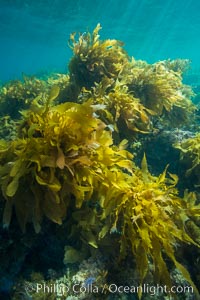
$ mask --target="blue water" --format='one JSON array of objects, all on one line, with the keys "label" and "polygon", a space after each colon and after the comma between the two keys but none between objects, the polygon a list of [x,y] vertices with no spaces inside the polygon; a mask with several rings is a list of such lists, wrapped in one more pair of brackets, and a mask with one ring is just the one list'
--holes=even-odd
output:
[{"label": "blue water", "polygon": [[28,74],[44,74],[50,71],[67,72],[67,64],[72,54],[67,45],[69,34],[74,31],[83,32],[88,29],[92,31],[98,22],[102,24],[101,38],[112,38],[121,40],[125,42],[125,47],[129,54],[137,59],[146,60],[151,63],[168,58],[186,58],[191,59],[193,69],[200,69],[200,0],[194,0],[107,0],[35,0],[0,0],[0,76],[0,81],[6,81],[15,78],[20,78],[23,73]]}]

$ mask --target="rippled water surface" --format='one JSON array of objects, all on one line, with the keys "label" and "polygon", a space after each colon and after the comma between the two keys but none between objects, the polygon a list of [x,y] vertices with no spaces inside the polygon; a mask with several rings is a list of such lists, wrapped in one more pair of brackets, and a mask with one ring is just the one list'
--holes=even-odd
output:
[{"label": "rippled water surface", "polygon": [[200,69],[200,57],[199,53],[200,45],[200,1],[196,0],[168,0],[164,1],[160,0],[129,0],[125,1],[115,0],[97,0],[42,0],[38,1],[30,0],[0,0],[0,18],[1,22],[0,31],[1,56],[0,63],[0,80],[3,81],[13,78],[19,78],[22,73],[29,74],[42,74],[49,71],[66,71],[71,52],[67,45],[69,34],[74,31],[81,32],[88,30],[92,31],[98,22],[102,24],[101,38],[112,38],[119,39],[125,42],[125,46],[129,53],[138,59],[146,60],[150,63],[159,60],[170,58],[187,58],[191,59],[193,68]]}]

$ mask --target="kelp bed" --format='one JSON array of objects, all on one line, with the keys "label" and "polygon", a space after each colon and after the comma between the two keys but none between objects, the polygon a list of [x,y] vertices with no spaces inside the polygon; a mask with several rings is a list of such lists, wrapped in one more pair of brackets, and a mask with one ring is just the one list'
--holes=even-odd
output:
[{"label": "kelp bed", "polygon": [[[85,257],[95,256],[98,252],[111,262],[105,264],[106,271],[103,277],[108,284],[114,277],[112,270],[123,269],[128,261],[131,268],[135,270],[134,280],[139,284],[148,283],[150,273],[153,284],[166,284],[169,288],[175,283],[172,274],[175,266],[193,289],[198,298],[199,275],[200,267],[198,258],[200,243],[200,216],[199,193],[200,155],[198,107],[194,105],[191,98],[195,96],[191,88],[183,83],[183,75],[190,65],[187,60],[166,60],[152,64],[129,57],[123,47],[122,43],[116,40],[100,40],[99,32],[101,28],[99,23],[92,33],[76,34],[71,34],[69,42],[73,55],[69,63],[69,74],[50,74],[47,79],[24,77],[24,81],[11,81],[0,87],[0,120],[1,124],[0,165],[1,205],[3,225],[2,233],[1,260],[5,259],[6,251],[12,252],[5,236],[13,236],[15,248],[26,249],[18,251],[23,257],[21,264],[25,267],[27,253],[27,238],[31,250],[36,240],[45,234],[51,235],[52,225],[48,220],[60,225],[53,228],[53,236],[58,235],[63,246],[68,243],[73,246],[70,253],[79,253],[76,263],[82,251]],[[13,299],[21,299],[19,289],[7,288]],[[33,293],[32,299],[58,299],[53,295],[37,295]],[[160,155],[165,164],[161,173],[158,165]],[[187,271],[187,256],[191,256],[190,268],[191,274]],[[106,293],[100,298],[110,299]],[[18,242],[19,235],[25,242]],[[142,298],[142,293],[138,293],[138,297]],[[18,223],[22,233],[19,234]],[[74,258],[73,254],[67,261]],[[16,276],[21,271],[15,271]]]}]

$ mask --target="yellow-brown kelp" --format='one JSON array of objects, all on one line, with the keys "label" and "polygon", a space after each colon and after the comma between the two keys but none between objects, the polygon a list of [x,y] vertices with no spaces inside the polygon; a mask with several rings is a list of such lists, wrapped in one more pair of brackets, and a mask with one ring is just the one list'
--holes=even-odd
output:
[{"label": "yellow-brown kelp", "polygon": [[99,23],[91,35],[89,32],[83,33],[79,37],[77,42],[75,38],[75,33],[71,34],[69,44],[73,51],[74,55],[70,61],[69,66],[70,76],[72,80],[77,84],[77,87],[81,88],[83,87],[90,88],[95,85],[95,82],[98,83],[105,77],[112,78],[116,79],[126,63],[128,62],[128,56],[126,52],[122,48],[123,43],[119,41],[110,39],[102,41],[99,39],[99,35],[98,33],[101,28]]},{"label": "yellow-brown kelp", "polygon": [[[128,87],[121,82],[117,81],[109,91],[110,84],[108,80],[102,80],[102,82],[96,85],[91,91],[84,89],[82,95],[78,101],[83,102],[87,100],[91,101],[94,105],[99,108],[97,115],[105,122],[109,125],[113,125],[113,130],[117,131],[118,133],[126,131],[127,135],[130,130],[133,136],[137,133],[147,133],[151,132],[153,128],[152,123],[152,116],[155,116],[154,112],[147,108],[141,103],[139,99],[134,97],[128,90]],[[104,91],[107,90],[107,92]]]},{"label": "yellow-brown kelp", "polygon": [[185,139],[179,143],[175,143],[174,147],[180,150],[180,162],[185,170],[185,174],[187,178],[192,178],[192,183],[197,186],[200,186],[200,135],[199,133],[194,137],[190,137],[192,138]]},{"label": "yellow-brown kelp", "polygon": [[50,74],[46,80],[32,77],[23,76],[23,81],[17,80],[6,83],[0,87],[0,117],[3,117],[7,115],[16,120],[20,118],[20,110],[28,108],[36,98],[42,105],[44,104],[45,96],[50,91],[52,86],[57,85],[60,89],[59,97],[58,102],[63,102],[68,100],[75,101],[77,96],[77,91],[74,91],[72,85],[69,81],[69,76],[64,74]]},{"label": "yellow-brown kelp", "polygon": [[118,170],[108,171],[107,181],[109,182],[109,190],[105,185],[99,186],[99,202],[103,211],[95,217],[95,214],[88,210],[86,220],[84,216],[84,211],[78,213],[79,219],[83,237],[90,245],[96,248],[104,245],[104,238],[112,244],[113,235],[116,235],[114,241],[118,240],[118,258],[123,259],[132,253],[136,260],[136,267],[141,285],[145,280],[146,276],[150,270],[150,262],[153,262],[154,270],[155,282],[166,284],[170,289],[171,283],[170,274],[164,258],[167,255],[177,268],[181,272],[188,282],[194,286],[196,293],[197,291],[188,272],[178,261],[176,257],[175,251],[180,242],[198,245],[185,230],[185,224],[191,217],[200,216],[200,206],[195,204],[196,200],[194,193],[187,193],[183,200],[178,196],[178,192],[175,186],[179,177],[173,174],[166,175],[167,167],[159,177],[153,176],[149,173],[145,157],[142,162],[142,169],[134,169],[133,175],[126,174]]},{"label": "yellow-brown kelp", "polygon": [[20,133],[22,137],[6,144],[5,142],[1,144],[1,166],[0,168],[2,192],[6,201],[4,216],[4,223],[9,226],[13,205],[15,208],[17,217],[23,232],[28,221],[33,221],[36,231],[39,231],[42,215],[45,215],[54,222],[61,224],[66,212],[66,208],[70,203],[72,195],[75,197],[76,207],[82,207],[82,202],[86,199],[90,199],[94,189],[104,180],[106,169],[115,166],[130,168],[132,162],[126,159],[132,155],[123,150],[113,150],[111,133],[103,129],[107,126],[102,122],[93,117],[93,110],[89,103],[79,104],[67,103],[52,107],[50,107],[50,101],[57,97],[59,89],[55,87],[47,100],[47,104],[43,109],[39,108],[24,113],[26,117]]},{"label": "yellow-brown kelp", "polygon": [[0,88],[0,116],[9,115],[14,119],[19,118],[19,110],[27,108],[30,104],[32,100],[38,96],[40,94],[44,93],[47,89],[47,85],[46,81],[37,79],[38,78],[24,76],[23,78],[23,82],[18,80],[9,82],[4,85]]},{"label": "yellow-brown kelp", "polygon": [[[193,95],[192,90],[187,86],[182,83],[182,73],[181,60],[178,60],[175,68],[174,65],[176,61],[162,61],[151,65],[143,63],[142,65],[136,63],[131,70],[132,76],[129,76],[130,83],[128,85],[134,96],[139,98],[142,104],[147,108],[152,110],[158,117],[161,116],[167,119],[172,119],[175,125],[186,123],[188,120],[188,116],[193,112],[195,108],[190,99]],[[175,69],[178,71],[173,71]],[[180,68],[177,66],[180,65]]]},{"label": "yellow-brown kelp", "polygon": [[119,41],[113,40],[107,40],[101,41],[98,34],[101,27],[97,25],[92,34],[86,33],[80,35],[78,40],[75,39],[75,33],[70,36],[70,44],[74,54],[69,64],[70,76],[70,80],[80,93],[77,100],[81,102],[88,100],[88,96],[92,100],[94,104],[101,104],[106,105],[99,117],[103,116],[103,120],[114,125],[115,128],[122,126],[122,130],[128,129],[135,133],[146,133],[154,131],[153,125],[158,121],[164,126],[168,126],[172,124],[176,126],[187,123],[191,117],[195,109],[190,99],[193,95],[192,90],[187,86],[182,83],[182,74],[187,69],[189,62],[186,60],[171,60],[161,61],[152,65],[142,61],[136,61],[133,57],[131,60]]}]

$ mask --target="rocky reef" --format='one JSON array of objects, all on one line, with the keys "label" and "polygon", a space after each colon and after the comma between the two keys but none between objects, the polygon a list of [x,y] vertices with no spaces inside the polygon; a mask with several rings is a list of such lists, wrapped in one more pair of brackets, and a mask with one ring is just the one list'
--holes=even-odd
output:
[{"label": "rocky reef", "polygon": [[[2,219],[2,226],[0,230],[1,250],[1,293],[4,299],[83,299],[168,299],[175,298],[189,300],[199,296],[200,273],[199,254],[200,241],[199,166],[199,120],[198,109],[192,100],[194,93],[189,85],[183,84],[183,74],[188,69],[189,60],[166,60],[151,64],[144,61],[137,61],[124,50],[122,42],[115,40],[101,40],[99,33],[101,28],[99,23],[92,33],[71,34],[69,42],[73,55],[69,63],[69,74],[49,74],[48,78],[32,78],[24,77],[23,81],[14,81],[4,84],[0,89],[0,138],[0,183],[1,193],[0,212]],[[187,285],[190,289],[184,290]]]}]

